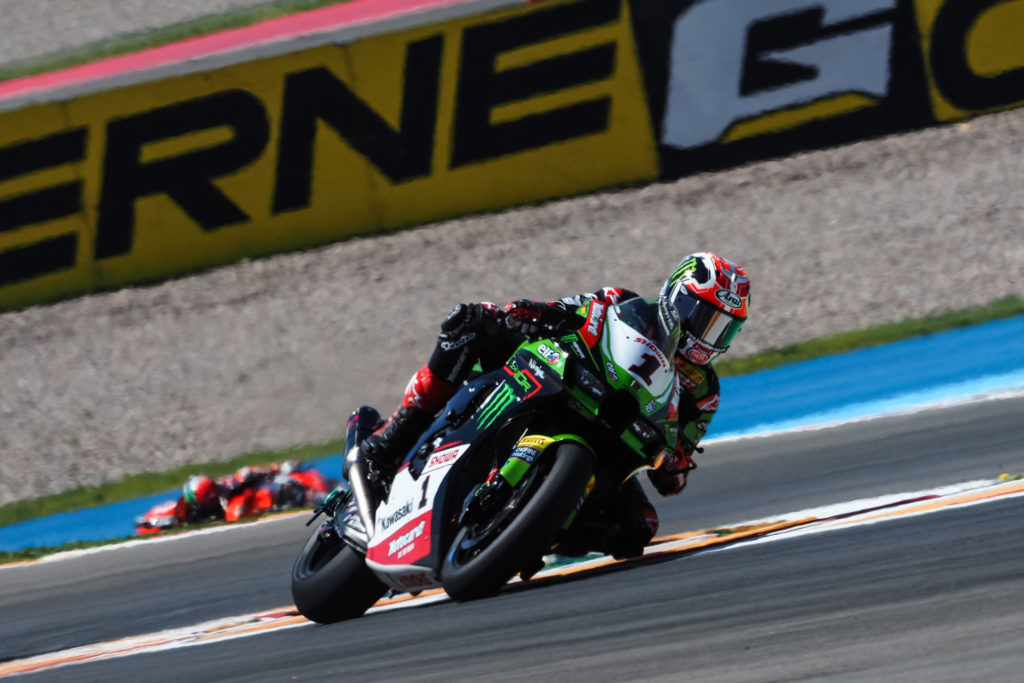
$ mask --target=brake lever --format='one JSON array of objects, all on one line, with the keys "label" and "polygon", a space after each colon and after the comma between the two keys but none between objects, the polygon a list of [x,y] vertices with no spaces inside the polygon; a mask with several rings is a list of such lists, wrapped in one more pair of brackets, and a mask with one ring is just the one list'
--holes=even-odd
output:
[{"label": "brake lever", "polygon": [[306,522],[306,526],[311,525],[320,515],[326,511],[331,515],[335,516],[338,509],[342,504],[347,502],[351,494],[349,490],[342,490],[341,487],[337,487],[328,494],[318,506],[314,509],[312,517]]},{"label": "brake lever", "polygon": [[306,522],[305,526],[309,526],[325,511],[325,506],[322,504],[314,509],[312,517]]}]

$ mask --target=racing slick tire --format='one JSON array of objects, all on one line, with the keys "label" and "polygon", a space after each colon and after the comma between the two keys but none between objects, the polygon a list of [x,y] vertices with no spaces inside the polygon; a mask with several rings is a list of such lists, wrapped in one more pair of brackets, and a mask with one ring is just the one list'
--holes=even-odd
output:
[{"label": "racing slick tire", "polygon": [[377,579],[365,563],[363,555],[338,538],[330,542],[322,539],[319,527],[312,535],[297,558],[293,567],[291,585],[293,599],[299,612],[308,619],[323,624],[328,624],[360,616],[385,594],[387,587]]},{"label": "racing slick tire", "polygon": [[[526,475],[535,477],[517,487],[511,503],[498,510],[494,519],[462,527],[457,533],[441,569],[441,581],[448,595],[458,601],[473,600],[496,593],[525,565],[540,558],[582,498],[593,473],[594,465],[592,455],[577,443],[567,442],[557,446],[545,476],[544,468],[536,466]],[[516,505],[516,496],[522,497]]]}]

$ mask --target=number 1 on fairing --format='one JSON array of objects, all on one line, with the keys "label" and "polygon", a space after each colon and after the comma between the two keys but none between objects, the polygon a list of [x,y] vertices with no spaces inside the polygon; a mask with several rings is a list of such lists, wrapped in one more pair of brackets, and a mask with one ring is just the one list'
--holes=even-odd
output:
[{"label": "number 1 on fairing", "polygon": [[423,478],[422,489],[422,496],[417,509],[421,509],[425,507],[428,501],[427,498],[428,487],[430,476],[428,475]]},{"label": "number 1 on fairing", "polygon": [[642,355],[643,363],[638,365],[634,364],[628,368],[629,372],[642,379],[648,387],[652,384],[652,374],[660,367],[660,363],[654,355],[646,353]]}]

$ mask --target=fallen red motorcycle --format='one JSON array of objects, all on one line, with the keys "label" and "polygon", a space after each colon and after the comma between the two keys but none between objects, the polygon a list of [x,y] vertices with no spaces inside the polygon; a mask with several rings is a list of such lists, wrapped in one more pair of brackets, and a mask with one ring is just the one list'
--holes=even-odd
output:
[{"label": "fallen red motorcycle", "polygon": [[[184,488],[184,493],[176,500],[168,500],[153,506],[148,512],[135,518],[135,532],[142,535],[157,533],[186,525],[217,521],[233,522],[243,519],[253,519],[267,513],[319,505],[337,482],[315,469],[293,464],[280,467],[275,464],[264,468],[243,468],[234,474],[216,480],[200,476],[191,478]],[[197,478],[208,482],[214,491],[206,505],[197,506],[190,496],[190,487]]]}]

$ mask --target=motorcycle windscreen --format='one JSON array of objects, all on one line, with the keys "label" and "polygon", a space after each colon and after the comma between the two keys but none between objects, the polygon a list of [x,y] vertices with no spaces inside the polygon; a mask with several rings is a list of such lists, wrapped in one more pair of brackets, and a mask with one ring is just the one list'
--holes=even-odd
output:
[{"label": "motorcycle windscreen", "polygon": [[[674,386],[674,367],[670,359],[677,341],[675,335],[663,333],[657,318],[656,306],[636,298],[608,311],[601,349],[606,358],[625,370],[636,380],[660,403],[667,401]],[[641,333],[639,327],[652,336]]]}]

